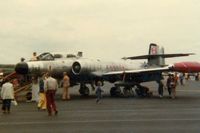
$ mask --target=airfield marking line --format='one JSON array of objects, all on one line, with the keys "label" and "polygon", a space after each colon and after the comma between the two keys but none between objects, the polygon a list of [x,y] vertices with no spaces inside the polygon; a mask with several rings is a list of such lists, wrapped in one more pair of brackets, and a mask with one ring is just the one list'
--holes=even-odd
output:
[{"label": "airfield marking line", "polygon": [[[125,110],[123,109],[119,110],[121,109],[114,110],[116,109],[111,109],[95,110],[80,110],[82,111],[78,110],[75,111],[71,110],[64,110],[59,112],[63,112],[76,113],[97,113],[112,112],[127,112],[138,113],[138,111],[143,112],[151,112],[160,111],[160,110],[169,112],[170,111],[182,111],[180,112],[187,111],[200,111],[200,108],[198,107],[194,107],[196,108],[188,108],[170,109],[170,110],[167,108],[163,108],[147,109],[146,108],[140,109],[141,108],[133,109],[129,109]],[[30,111],[27,113],[35,113],[35,111]],[[20,112],[22,111],[17,110]],[[24,111],[23,114],[24,116]],[[148,105],[147,107],[149,107]]]},{"label": "airfield marking line", "polygon": [[153,112],[158,111],[160,112],[160,110],[164,111],[168,111],[166,112],[171,111],[177,111],[175,110],[180,111],[200,111],[200,108],[188,109],[172,109],[170,110],[162,109],[158,108],[160,109],[137,109],[133,110],[135,109],[131,110],[100,110],[86,111],[88,110],[84,111],[85,110],[81,111],[61,111],[63,112],[67,112],[72,113],[70,112],[76,113],[74,112],[79,113],[79,112],[82,113],[99,113],[110,112],[108,113],[113,112],[127,112],[138,113],[138,111],[143,112],[151,112],[149,111]]},{"label": "airfield marking line", "polygon": [[28,122],[0,122],[0,126],[9,126],[14,125],[18,126],[23,125],[32,125],[39,124],[37,125],[44,124],[70,124],[85,123],[108,123],[112,122],[116,123],[125,122],[156,122],[163,121],[161,122],[176,121],[200,121],[200,119],[142,119],[138,120],[91,120],[75,121],[52,121],[54,122],[50,121],[46,121],[40,122],[42,121]]},{"label": "airfield marking line", "polygon": [[[164,108],[153,109],[149,109],[143,108],[145,109],[138,109],[122,110],[86,110],[78,111],[76,110],[77,111],[64,110],[59,112],[65,113],[63,112],[67,113],[65,112],[70,113],[108,113],[106,112],[112,113],[110,112],[115,113],[133,113],[148,112],[155,112],[159,111],[160,113],[160,110],[167,112],[181,111],[182,114],[183,112],[183,111],[195,111],[196,114],[196,112],[199,113],[200,109],[200,108],[189,108],[191,109],[186,108],[174,109],[169,109],[171,110]],[[35,113],[35,111],[30,111],[27,113]],[[21,113],[17,115],[24,115],[24,111],[23,114]],[[185,113],[186,113],[188,112],[184,112]],[[0,117],[1,119],[1,114]]]},{"label": "airfield marking line", "polygon": [[185,89],[183,90],[176,90],[179,92],[199,92],[200,94],[200,90],[194,90],[186,89],[188,90]]}]

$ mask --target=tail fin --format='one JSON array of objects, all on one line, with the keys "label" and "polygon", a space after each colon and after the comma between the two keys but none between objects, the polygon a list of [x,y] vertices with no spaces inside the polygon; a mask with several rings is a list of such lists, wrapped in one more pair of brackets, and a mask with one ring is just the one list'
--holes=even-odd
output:
[{"label": "tail fin", "polygon": [[160,47],[156,44],[152,43],[149,45],[149,52],[148,61],[148,65],[153,66],[153,65],[160,66],[165,66],[165,57],[161,55],[164,55],[164,49],[163,47],[159,48]]},{"label": "tail fin", "polygon": [[158,49],[160,48],[156,45],[158,44],[151,43],[149,46],[149,55],[154,55],[158,54]]},{"label": "tail fin", "polygon": [[160,47],[156,44],[152,43],[149,46],[149,54],[147,55],[137,56],[129,57],[125,57],[122,59],[129,59],[133,60],[142,59],[148,59],[148,65],[151,66],[165,66],[165,58],[168,58],[179,57],[192,55],[195,53],[185,53],[169,54],[164,54],[164,49],[163,47],[159,48]]}]

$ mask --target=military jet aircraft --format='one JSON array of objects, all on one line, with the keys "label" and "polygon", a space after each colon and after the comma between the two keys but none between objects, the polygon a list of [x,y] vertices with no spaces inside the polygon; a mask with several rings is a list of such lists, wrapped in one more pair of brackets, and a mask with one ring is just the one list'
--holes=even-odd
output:
[{"label": "military jet aircraft", "polygon": [[[94,88],[96,81],[107,81],[115,84],[115,86],[111,88],[110,92],[111,96],[117,96],[122,94],[121,87],[123,87],[124,93],[128,92],[133,93],[130,90],[135,86],[141,89],[140,83],[144,82],[153,81],[157,81],[162,79],[162,72],[168,71],[172,71],[176,69],[173,65],[165,65],[165,58],[185,56],[191,55],[192,53],[167,54],[164,54],[164,47],[159,48],[159,46],[155,44],[150,44],[149,49],[149,54],[140,56],[130,57],[125,57],[117,61],[107,61],[99,59],[91,59],[82,57],[81,51],[77,56],[72,54],[68,55],[47,53],[43,53],[37,57],[38,59],[37,61],[33,61],[21,62],[16,65],[15,71],[20,74],[30,74],[39,75],[44,72],[50,71],[54,77],[61,79],[63,75],[63,72],[67,72],[71,80],[71,85],[73,86],[79,84],[80,86],[79,91],[81,95],[89,95],[89,88],[85,85],[90,84]],[[147,63],[139,64],[133,60],[137,60],[138,59],[147,59],[148,61]]]}]

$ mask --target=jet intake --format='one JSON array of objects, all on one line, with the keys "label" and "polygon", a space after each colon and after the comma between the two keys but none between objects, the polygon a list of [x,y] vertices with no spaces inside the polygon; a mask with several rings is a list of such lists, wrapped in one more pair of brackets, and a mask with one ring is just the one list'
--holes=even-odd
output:
[{"label": "jet intake", "polygon": [[79,75],[81,71],[81,64],[78,62],[74,62],[72,66],[72,71],[75,75]]}]

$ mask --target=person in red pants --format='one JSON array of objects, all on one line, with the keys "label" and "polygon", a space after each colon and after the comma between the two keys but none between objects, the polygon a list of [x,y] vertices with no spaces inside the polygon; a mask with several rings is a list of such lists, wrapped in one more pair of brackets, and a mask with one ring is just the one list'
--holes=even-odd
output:
[{"label": "person in red pants", "polygon": [[55,94],[58,87],[58,83],[57,80],[52,77],[51,77],[50,73],[47,73],[46,76],[47,78],[45,82],[45,88],[47,103],[47,107],[48,115],[51,116],[52,114],[52,112],[53,110],[56,116],[58,113],[58,111],[56,107],[55,100]]}]

